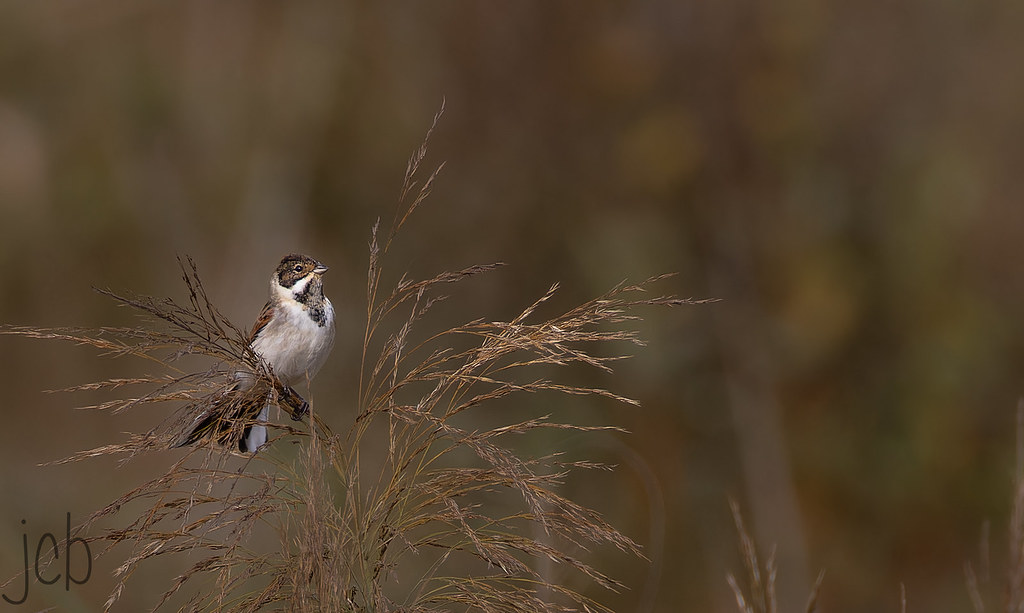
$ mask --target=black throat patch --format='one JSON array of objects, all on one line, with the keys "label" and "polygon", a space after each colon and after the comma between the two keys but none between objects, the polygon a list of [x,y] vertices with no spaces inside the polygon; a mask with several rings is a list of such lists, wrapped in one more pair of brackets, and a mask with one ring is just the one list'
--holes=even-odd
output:
[{"label": "black throat patch", "polygon": [[321,302],[323,298],[322,287],[322,280],[315,276],[310,279],[299,293],[294,295],[294,299],[308,308],[315,306],[316,303]]},{"label": "black throat patch", "polygon": [[307,311],[311,319],[320,327],[326,326],[326,316],[322,286],[322,280],[318,277],[312,277],[301,292],[294,296],[295,300],[301,304]]}]

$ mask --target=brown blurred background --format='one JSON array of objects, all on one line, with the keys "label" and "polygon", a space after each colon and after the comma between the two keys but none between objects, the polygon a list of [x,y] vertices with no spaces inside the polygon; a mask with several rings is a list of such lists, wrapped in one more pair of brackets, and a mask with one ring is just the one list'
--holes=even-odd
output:
[{"label": "brown blurred background", "polygon": [[[990,519],[994,582],[1000,581],[1012,477],[1014,407],[1021,392],[1024,210],[1024,77],[1024,7],[1019,2],[646,0],[638,2],[130,2],[110,0],[0,1],[0,322],[49,326],[126,324],[136,319],[89,289],[95,286],[183,298],[175,255],[194,256],[214,299],[245,327],[265,300],[267,275],[282,253],[305,250],[332,266],[326,287],[343,318],[336,350],[315,384],[316,397],[341,407],[333,417],[340,429],[351,419],[364,305],[366,245],[373,220],[392,217],[405,164],[444,99],[447,105],[426,163],[448,162],[426,207],[412,219],[389,263],[392,279],[503,259],[509,267],[458,288],[452,312],[462,318],[509,318],[558,280],[564,286],[553,307],[567,308],[620,282],[676,271],[662,289],[686,296],[723,298],[715,305],[648,313],[641,327],[650,344],[609,376],[568,372],[574,383],[605,385],[643,402],[641,410],[603,401],[541,397],[539,411],[564,419],[625,426],[632,435],[558,440],[576,455],[619,464],[617,473],[573,478],[565,492],[594,506],[648,549],[650,567],[611,550],[593,553],[595,564],[632,587],[621,595],[587,591],[618,611],[735,611],[725,574],[741,570],[727,499],[735,496],[764,551],[776,543],[782,606],[800,611],[817,571],[826,569],[820,604],[828,612],[899,611],[899,584],[906,584],[908,611],[970,611],[962,564],[977,557],[982,524]],[[63,531],[66,511],[77,521],[166,464],[170,456],[42,468],[36,464],[115,440],[160,418],[148,413],[118,417],[70,410],[98,399],[88,394],[46,395],[41,390],[152,369],[145,364],[98,359],[92,349],[2,337],[0,351],[5,427],[1,429],[0,575],[10,576],[22,565],[21,536]],[[116,558],[103,558],[84,586],[32,586],[28,606],[96,611],[107,595]],[[120,610],[151,608],[170,577],[154,571],[130,582]]]}]

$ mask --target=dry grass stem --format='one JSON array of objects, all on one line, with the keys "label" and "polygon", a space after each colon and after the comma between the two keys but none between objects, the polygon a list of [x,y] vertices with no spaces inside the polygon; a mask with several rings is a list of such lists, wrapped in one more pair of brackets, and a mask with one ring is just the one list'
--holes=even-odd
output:
[{"label": "dry grass stem", "polygon": [[[775,587],[777,575],[774,547],[762,569],[753,539],[745,526],[738,503],[734,500],[730,500],[730,506],[738,536],[741,556],[746,572],[746,590],[731,572],[727,576],[727,581],[736,600],[740,613],[778,613],[779,609]],[[814,613],[817,609],[818,600],[825,573],[821,570],[812,588],[805,609],[806,613]]]}]

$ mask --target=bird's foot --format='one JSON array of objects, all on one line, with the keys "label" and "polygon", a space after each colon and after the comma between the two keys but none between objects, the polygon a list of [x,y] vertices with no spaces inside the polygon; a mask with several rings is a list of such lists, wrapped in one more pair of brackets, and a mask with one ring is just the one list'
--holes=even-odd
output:
[{"label": "bird's foot", "polygon": [[289,386],[284,386],[284,401],[292,410],[289,412],[292,420],[299,421],[309,412],[309,403]]},{"label": "bird's foot", "polygon": [[300,405],[291,415],[292,420],[297,421],[301,421],[303,417],[309,412],[309,404],[306,400],[302,400]]}]

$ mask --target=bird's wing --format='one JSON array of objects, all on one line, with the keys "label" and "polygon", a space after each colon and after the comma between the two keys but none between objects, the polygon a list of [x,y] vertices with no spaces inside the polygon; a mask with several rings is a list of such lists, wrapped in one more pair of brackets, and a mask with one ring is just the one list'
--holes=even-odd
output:
[{"label": "bird's wing", "polygon": [[249,337],[249,342],[252,343],[269,323],[273,316],[274,308],[272,302],[268,301],[263,308],[255,322]]}]

